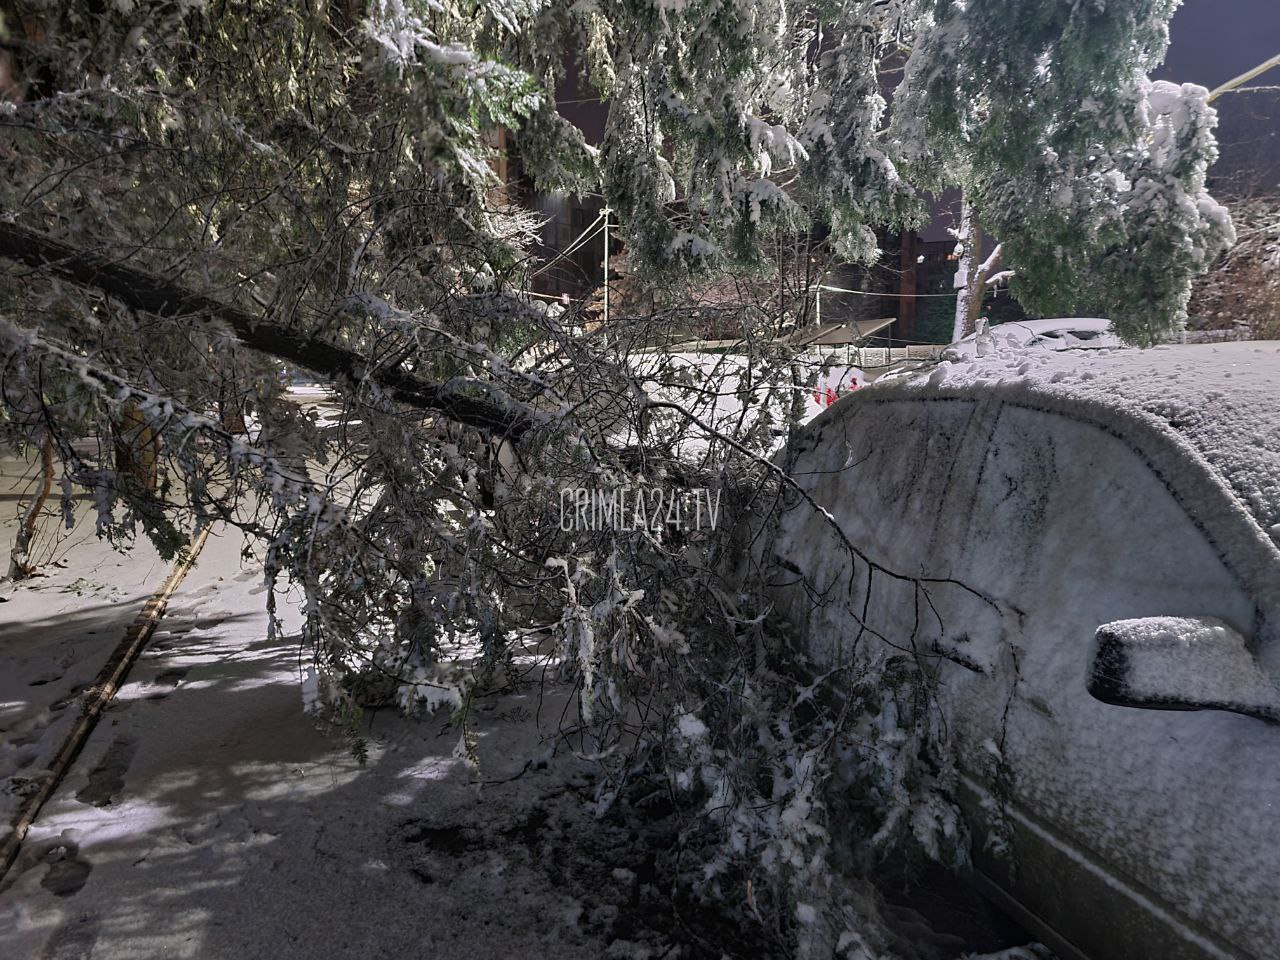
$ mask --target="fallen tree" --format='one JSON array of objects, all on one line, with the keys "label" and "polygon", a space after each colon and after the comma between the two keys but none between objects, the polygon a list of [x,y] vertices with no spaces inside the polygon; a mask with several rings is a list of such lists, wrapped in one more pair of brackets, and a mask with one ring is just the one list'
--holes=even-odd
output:
[{"label": "fallen tree", "polygon": [[[267,319],[98,253],[89,252],[15,223],[0,222],[0,256],[108,295],[129,309],[169,319],[196,318],[223,322],[245,346],[319,375],[322,379],[355,382],[367,378],[387,390],[391,398],[414,407],[441,412],[457,422],[517,439],[534,423],[530,412],[510,409],[463,393],[466,386],[450,386],[424,381],[396,366],[378,366],[366,355],[324,341],[306,333],[280,326]],[[471,384],[471,389],[483,389],[483,385]]]},{"label": "fallen tree", "polygon": [[[86,490],[102,534],[123,542],[144,532],[171,554],[208,522],[239,525],[263,550],[272,611],[285,585],[300,594],[309,706],[344,726],[360,753],[362,706],[392,702],[407,711],[448,710],[464,751],[475,690],[512,675],[515,640],[535,631],[579,691],[575,746],[607,761],[597,800],[602,811],[639,785],[679,801],[697,848],[689,874],[740,920],[762,925],[782,953],[872,955],[888,943],[867,897],[853,902],[833,868],[843,844],[869,851],[940,839],[913,836],[900,809],[874,808],[866,834],[831,831],[829,797],[842,751],[870,746],[864,779],[889,774],[944,803],[946,750],[928,716],[928,672],[906,637],[871,638],[906,651],[892,683],[855,667],[809,679],[752,581],[728,570],[745,552],[736,518],[797,494],[774,458],[803,418],[810,385],[781,336],[810,320],[813,291],[831,261],[876,259],[875,231],[919,222],[927,189],[961,185],[1029,302],[1049,307],[1086,292],[1131,340],[1151,340],[1180,322],[1187,281],[1230,237],[1230,223],[1204,191],[1213,119],[1199,88],[1152,84],[1146,76],[1163,55],[1168,0],[1076,5],[1040,0],[1028,30],[994,1],[865,0],[819,11],[807,4],[498,3],[463,7],[412,1],[231,5],[214,15],[188,3],[0,3],[0,433],[28,453],[50,443],[64,517]],[[497,129],[513,132],[524,167],[542,191],[602,192],[621,220],[630,268],[672,302],[692,276],[742,269],[793,295],[734,304],[745,354],[696,361],[647,352],[639,321],[590,329],[596,317],[528,306],[541,221],[511,201],[498,177]],[[647,522],[565,530],[558,513],[564,488],[722,491],[725,514],[718,529],[664,529]],[[567,63],[581,63],[611,113],[598,151],[555,110]],[[914,705],[923,732],[904,755],[892,729],[860,741],[859,720],[886,695]],[[323,410],[306,410],[285,391],[279,361],[313,370],[334,388]],[[893,572],[844,538],[853,562],[928,590],[929,581]],[[886,103],[881,68],[907,51],[904,80]],[[819,223],[826,240],[797,257],[786,240]],[[868,597],[837,596],[854,625]]]}]

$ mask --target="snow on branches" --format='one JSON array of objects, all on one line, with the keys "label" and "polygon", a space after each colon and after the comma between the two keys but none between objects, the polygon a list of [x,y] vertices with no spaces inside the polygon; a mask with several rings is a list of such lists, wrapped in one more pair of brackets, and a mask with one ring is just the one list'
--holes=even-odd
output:
[{"label": "snow on branches", "polygon": [[982,226],[1002,243],[1002,262],[1015,271],[1009,289],[1031,310],[1110,317],[1119,335],[1140,345],[1158,342],[1182,325],[1191,282],[1235,239],[1228,214],[1205,191],[1206,171],[1218,154],[1212,132],[1217,119],[1203,87],[1149,81],[1147,74],[1163,57],[1173,0],[1112,0],[1105,4],[1041,4],[1038,17],[1014,15],[1001,0],[938,4],[932,25],[923,31],[907,62],[892,129],[905,164],[939,184],[959,184]]},{"label": "snow on branches", "polygon": [[[725,900],[818,955],[866,956],[880,948],[872,907],[844,901],[832,866],[847,841],[865,855],[907,837],[939,857],[956,834],[947,806],[948,770],[924,672],[900,663],[814,682],[768,615],[768,601],[725,569],[743,552],[737,519],[777,503],[788,484],[771,456],[795,431],[816,375],[778,335],[802,322],[804,306],[764,309],[747,284],[710,304],[746,341],[745,356],[694,360],[651,348],[673,325],[661,310],[600,330],[591,314],[528,305],[537,219],[512,201],[498,175],[505,129],[538,187],[602,193],[619,218],[636,272],[781,265],[783,239],[806,233],[846,260],[874,260],[877,229],[918,223],[930,188],[962,184],[1028,304],[1092,303],[1132,340],[1149,341],[1179,322],[1189,280],[1231,239],[1230,221],[1204,191],[1214,120],[1200,88],[1150,83],[1174,1],[857,0],[833,6],[786,0],[376,0],[322,4],[115,3],[41,4],[8,58],[0,122],[0,437],[53,453],[69,511],[75,486],[91,492],[106,534],[127,538],[138,528],[175,551],[196,521],[236,524],[259,542],[271,581],[287,579],[302,598],[310,704],[345,722],[356,741],[362,704],[451,711],[464,753],[474,686],[504,677],[527,638],[578,684],[582,751],[610,761],[600,806],[646,783],[691,802],[706,845],[699,870]],[[557,514],[564,488],[712,489],[726,501],[720,530],[564,529]],[[610,111],[598,152],[555,109],[570,64],[581,64]],[[842,784],[873,799],[839,844],[829,827]],[[324,384],[310,410],[286,386],[306,370]]]}]

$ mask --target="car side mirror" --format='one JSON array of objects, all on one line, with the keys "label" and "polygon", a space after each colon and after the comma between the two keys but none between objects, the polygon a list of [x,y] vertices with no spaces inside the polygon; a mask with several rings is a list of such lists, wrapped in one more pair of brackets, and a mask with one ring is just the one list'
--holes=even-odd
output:
[{"label": "car side mirror", "polygon": [[1168,710],[1221,710],[1242,714],[1273,723],[1280,723],[1280,691],[1258,664],[1242,636],[1226,623],[1213,618],[1157,617],[1114,621],[1100,626],[1095,633],[1087,685],[1090,695],[1111,705]]}]

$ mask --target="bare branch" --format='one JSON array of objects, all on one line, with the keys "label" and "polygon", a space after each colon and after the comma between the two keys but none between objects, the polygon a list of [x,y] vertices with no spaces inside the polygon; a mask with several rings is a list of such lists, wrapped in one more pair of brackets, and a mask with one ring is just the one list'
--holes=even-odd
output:
[{"label": "bare branch", "polygon": [[1244,84],[1266,72],[1280,65],[1280,54],[1277,54],[1242,74],[1228,81],[1210,92],[1207,101],[1211,103],[1224,93],[1232,92]]}]

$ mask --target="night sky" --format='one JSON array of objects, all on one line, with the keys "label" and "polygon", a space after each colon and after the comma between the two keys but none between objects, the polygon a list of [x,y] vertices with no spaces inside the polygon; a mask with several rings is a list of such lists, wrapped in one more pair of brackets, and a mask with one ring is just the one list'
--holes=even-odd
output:
[{"label": "night sky", "polygon": [[[1171,43],[1164,66],[1156,75],[1161,78],[1201,84],[1211,89],[1280,52],[1280,2],[1276,0],[1186,0],[1173,19],[1171,26]],[[1280,85],[1280,68],[1260,77],[1253,83]]]},{"label": "night sky", "polygon": [[[1164,66],[1156,73],[1157,78],[1201,84],[1211,89],[1280,53],[1280,0],[1186,0],[1171,23],[1171,43]],[[1212,171],[1215,191],[1250,193],[1280,184],[1280,91],[1225,95],[1215,102],[1221,120],[1218,133],[1222,157]],[[1248,86],[1280,86],[1280,68],[1275,68],[1251,81]]]}]

